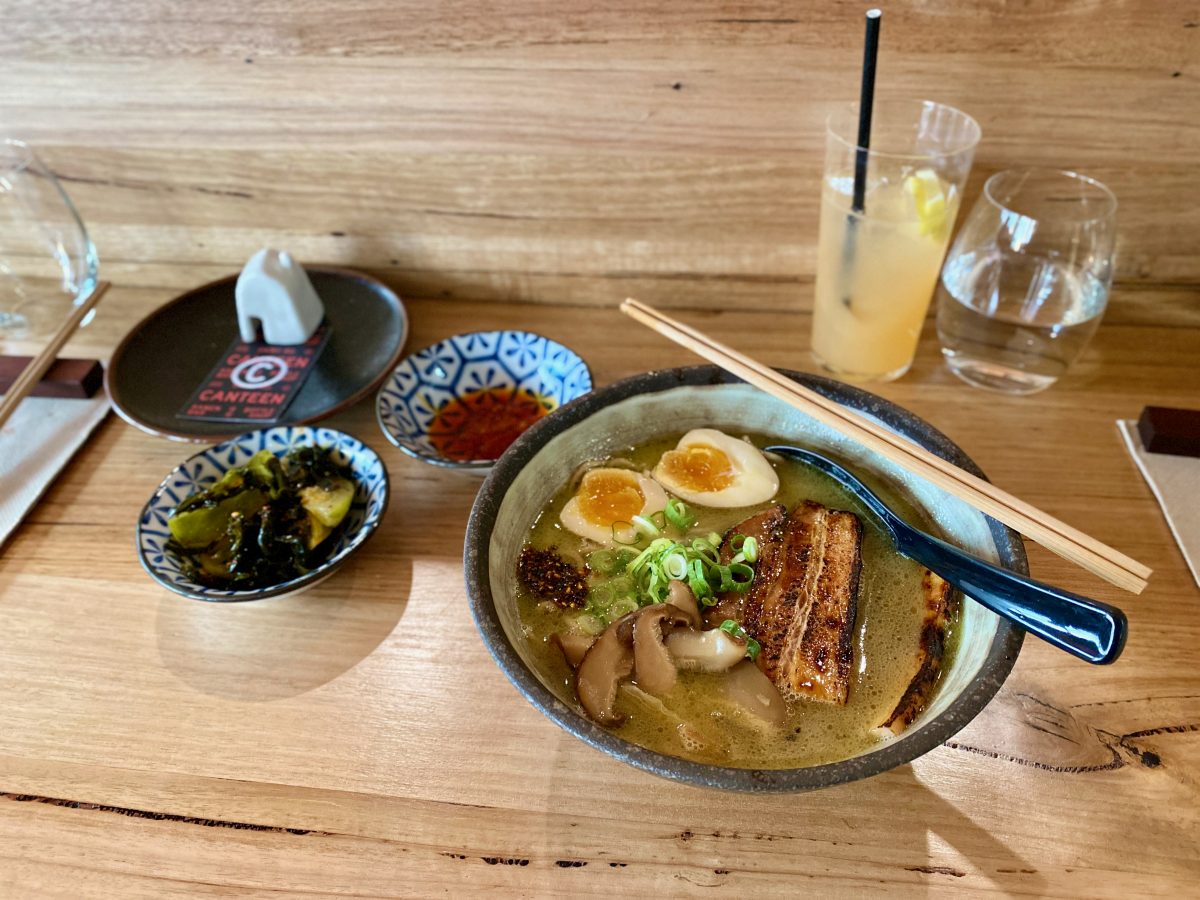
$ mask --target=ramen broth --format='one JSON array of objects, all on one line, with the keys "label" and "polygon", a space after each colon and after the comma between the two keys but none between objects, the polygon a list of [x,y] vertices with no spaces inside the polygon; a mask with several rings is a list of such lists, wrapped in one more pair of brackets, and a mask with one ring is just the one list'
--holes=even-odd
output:
[{"label": "ramen broth", "polygon": [[[862,566],[853,641],[854,655],[848,702],[843,706],[803,700],[791,701],[784,726],[773,726],[723,700],[719,682],[726,675],[681,671],[673,691],[657,698],[624,684],[619,691],[617,709],[628,718],[613,730],[621,737],[655,751],[700,762],[748,768],[787,768],[816,765],[855,756],[883,740],[876,727],[889,716],[913,676],[923,617],[922,567],[896,553],[889,540],[857,500],[829,477],[801,463],[769,457],[781,481],[775,501],[791,509],[804,498],[858,514],[863,525]],[[574,674],[550,636],[566,629],[569,612],[532,597],[522,585],[516,593],[520,620],[540,674],[562,699],[575,706]],[[528,542],[537,549],[555,547],[563,557],[577,565],[596,546],[562,527],[558,515],[575,488],[568,483],[550,500],[530,529]],[[733,509],[715,509],[688,504],[697,521],[694,531],[724,532],[767,504]],[[680,436],[677,432],[612,455],[632,461],[639,470],[650,471],[663,453],[673,448]],[[947,633],[943,671],[950,665],[957,642],[957,607],[955,603]],[[900,497],[879,490],[884,500],[912,522],[921,519]],[[773,441],[751,434],[750,439],[761,448]]]}]

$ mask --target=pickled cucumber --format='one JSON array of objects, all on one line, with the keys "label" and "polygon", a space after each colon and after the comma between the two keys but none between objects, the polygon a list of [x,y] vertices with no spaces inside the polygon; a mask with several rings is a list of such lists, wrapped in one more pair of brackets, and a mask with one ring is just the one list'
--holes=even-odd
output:
[{"label": "pickled cucumber", "polygon": [[197,583],[221,588],[250,589],[275,585],[299,576],[321,564],[328,557],[334,542],[330,539],[344,527],[356,488],[349,469],[334,460],[328,448],[305,447],[294,450],[281,459],[265,449],[254,455],[245,465],[228,470],[215,484],[180,501],[167,523],[172,536],[166,548],[177,557],[185,574]]}]

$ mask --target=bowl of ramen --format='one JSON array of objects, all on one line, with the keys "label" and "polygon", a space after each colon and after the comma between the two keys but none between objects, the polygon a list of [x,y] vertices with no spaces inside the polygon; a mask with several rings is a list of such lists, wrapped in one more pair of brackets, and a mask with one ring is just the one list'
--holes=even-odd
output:
[{"label": "bowl of ramen", "polygon": [[574,351],[544,336],[522,331],[490,331],[459,334],[420,350],[401,361],[378,392],[376,406],[378,423],[388,440],[410,456],[443,467],[486,472],[518,435],[551,411],[591,390],[590,369]]},{"label": "bowl of ramen", "polygon": [[[557,725],[596,748],[653,774],[704,786],[755,792],[808,790],[864,778],[913,760],[962,729],[995,695],[1016,661],[1024,633],[898,553],[859,501],[825,474],[763,449],[775,443],[806,447],[836,460],[860,477],[905,519],[983,558],[1025,574],[1028,564],[1018,535],[973,508],[805,415],[710,365],[645,373],[595,391],[535,423],[500,457],[476,499],[466,534],[464,566],[473,615],[486,647],[519,692]],[[982,474],[960,448],[926,422],[881,398],[829,379],[789,371],[786,375],[905,436],[969,471]]]}]

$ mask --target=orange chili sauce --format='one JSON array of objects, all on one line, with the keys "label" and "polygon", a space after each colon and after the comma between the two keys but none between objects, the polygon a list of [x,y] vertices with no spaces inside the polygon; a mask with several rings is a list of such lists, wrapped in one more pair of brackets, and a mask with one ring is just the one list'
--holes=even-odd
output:
[{"label": "orange chili sauce", "polygon": [[536,421],[547,414],[552,403],[528,391],[511,388],[491,388],[470,392],[450,401],[438,410],[430,426],[429,439],[438,452],[448,459],[456,461],[489,460],[498,458],[518,436]]}]

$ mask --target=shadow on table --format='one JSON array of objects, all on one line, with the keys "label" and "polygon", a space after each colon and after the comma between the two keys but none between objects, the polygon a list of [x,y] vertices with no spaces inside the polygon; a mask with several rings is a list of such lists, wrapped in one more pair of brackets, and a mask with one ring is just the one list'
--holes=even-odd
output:
[{"label": "shadow on table", "polygon": [[[656,839],[664,843],[644,849],[655,865],[679,865],[681,878],[706,888],[735,885],[738,869],[755,872],[765,853],[780,854],[786,871],[883,883],[910,893],[938,892],[961,885],[968,875],[990,880],[998,890],[1041,895],[1047,888],[1047,878],[985,823],[1002,819],[1002,809],[979,809],[978,821],[918,778],[910,764],[876,777],[810,793],[750,796],[657,781],[653,776],[627,775],[640,789],[630,800],[630,820],[654,819],[665,811],[670,818]],[[599,789],[613,790],[608,764],[596,766],[591,752],[562,734],[547,757],[544,808],[581,815],[579,798]],[[565,847],[558,817],[547,817],[544,833],[525,835],[536,846],[548,846],[569,857],[573,851],[585,860],[591,855],[582,849]],[[647,860],[618,856],[598,861],[636,865]],[[590,768],[581,764],[581,754],[589,755]],[[994,792],[983,791],[980,796],[995,799]],[[648,801],[653,810],[637,808]]]},{"label": "shadow on table", "polygon": [[[947,844],[973,864],[976,873],[990,880],[1003,890],[1012,889],[1016,878],[1022,892],[1040,894],[1046,888],[1046,879],[1036,869],[1034,864],[1017,853],[985,825],[980,824],[937,792],[936,788],[919,781],[911,765],[905,765],[890,774],[920,791],[913,801],[913,807],[922,811],[928,844],[925,867],[929,874],[950,875],[952,881],[956,873],[955,866],[945,866],[945,859],[936,852],[938,843]],[[984,818],[997,819],[998,810],[984,810]]]},{"label": "shadow on table", "polygon": [[299,695],[329,682],[367,657],[395,628],[405,611],[411,587],[412,567],[408,559],[390,561],[385,583],[381,583],[377,568],[351,560],[331,578],[301,594],[246,603],[213,603],[166,596],[160,603],[157,621],[157,642],[163,665],[180,679],[202,693],[248,701],[265,701]]}]

